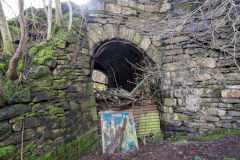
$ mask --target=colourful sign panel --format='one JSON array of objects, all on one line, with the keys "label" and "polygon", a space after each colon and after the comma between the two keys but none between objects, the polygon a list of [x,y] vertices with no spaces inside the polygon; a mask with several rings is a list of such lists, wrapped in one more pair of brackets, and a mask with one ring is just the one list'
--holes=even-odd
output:
[{"label": "colourful sign panel", "polygon": [[114,112],[110,113],[105,113],[101,114],[101,125],[102,141],[103,153],[108,153],[110,154],[117,151],[123,152],[128,151],[134,149],[138,149],[138,145],[135,127],[134,121],[133,114],[132,112]]}]

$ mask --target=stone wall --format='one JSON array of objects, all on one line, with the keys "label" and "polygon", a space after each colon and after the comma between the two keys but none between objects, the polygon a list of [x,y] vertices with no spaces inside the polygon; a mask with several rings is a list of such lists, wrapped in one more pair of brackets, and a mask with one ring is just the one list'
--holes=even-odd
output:
[{"label": "stone wall", "polygon": [[[75,159],[80,157],[85,154],[90,152],[99,145],[99,137],[97,133],[97,114],[95,102],[95,98],[93,92],[93,85],[89,76],[90,71],[89,62],[88,44],[86,37],[86,30],[82,29],[81,35],[74,33],[79,29],[74,27],[72,33],[67,33],[64,28],[55,28],[55,34],[51,42],[46,42],[36,43],[29,49],[29,53],[32,57],[30,70],[26,80],[23,79],[18,85],[11,81],[5,79],[1,79],[4,91],[5,98],[8,102],[0,108],[0,159],[20,159],[20,154],[22,130],[24,124],[24,140],[23,144],[24,148],[23,155],[25,159]],[[79,21],[79,17],[73,19],[76,27]]]},{"label": "stone wall", "polygon": [[[188,4],[184,5],[180,5],[175,1],[167,2],[169,1],[141,0],[137,1],[131,0],[96,0],[88,6],[90,13],[88,14],[89,26],[88,30],[89,48],[93,55],[95,50],[102,42],[114,39],[122,39],[134,43],[151,58],[160,69],[158,77],[160,77],[157,88],[161,90],[159,101],[163,102],[159,107],[161,113],[162,127],[166,139],[172,135],[187,135],[191,138],[196,138],[200,135],[210,134],[213,129],[218,127],[240,129],[239,115],[240,91],[239,80],[240,74],[238,69],[234,65],[232,60],[225,60],[218,51],[210,51],[208,47],[199,44],[193,41],[191,37],[185,32],[179,33],[173,33],[170,38],[168,36],[149,34],[149,28],[157,27],[157,29],[161,29],[161,23],[157,23],[155,27],[156,22],[176,21],[183,14],[194,8],[194,6]],[[206,29],[200,22],[196,21],[191,24],[187,24],[183,30],[192,30],[193,32]]]},{"label": "stone wall", "polygon": [[[169,38],[149,34],[149,27],[159,27],[150,22],[159,22],[169,20],[176,20],[181,14],[180,6],[173,5],[175,1],[141,0],[94,0],[87,6],[86,17],[89,26],[76,35],[80,28],[73,28],[74,32],[70,35],[64,30],[58,28],[54,29],[57,33],[52,42],[46,42],[35,44],[29,51],[33,57],[32,61],[33,66],[29,73],[28,79],[21,82],[13,94],[7,86],[14,88],[15,84],[0,77],[8,103],[0,109],[0,159],[19,159],[21,139],[22,123],[24,123],[24,159],[30,158],[53,159],[57,157],[61,159],[75,159],[89,152],[98,145],[97,126],[97,116],[91,80],[89,76],[90,70],[89,55],[94,56],[95,51],[102,43],[114,39],[119,39],[133,43],[150,58],[160,69],[158,74],[159,82],[156,87],[160,92],[158,100],[162,102],[159,108],[161,115],[161,126],[167,139],[172,135],[187,135],[191,138],[196,138],[200,135],[210,134],[215,127],[240,129],[240,88],[239,84],[240,76],[239,70],[233,65],[232,61],[221,60],[217,51],[209,53],[208,49],[196,43],[186,34],[174,34]],[[78,15],[74,17],[74,23],[79,22],[80,10],[76,10]],[[5,68],[1,66],[0,70]]]}]

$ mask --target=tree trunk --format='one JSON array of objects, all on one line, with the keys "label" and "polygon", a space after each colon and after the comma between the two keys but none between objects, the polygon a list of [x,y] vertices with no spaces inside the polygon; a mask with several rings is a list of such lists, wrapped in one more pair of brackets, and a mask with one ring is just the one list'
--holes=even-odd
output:
[{"label": "tree trunk", "polygon": [[24,0],[18,0],[19,4],[19,17],[20,21],[21,37],[20,42],[16,51],[13,56],[10,60],[8,68],[8,77],[12,80],[13,80],[17,77],[17,73],[16,69],[18,64],[18,62],[26,48],[27,36],[26,27],[26,23],[24,17]]},{"label": "tree trunk", "polygon": [[69,22],[68,31],[71,31],[72,27],[72,8],[70,0],[66,2],[68,3],[67,4],[69,9]]},{"label": "tree trunk", "polygon": [[0,82],[0,107],[4,106],[5,103],[3,95],[3,90]]},{"label": "tree trunk", "polygon": [[51,35],[52,23],[52,0],[48,0],[48,14],[47,19],[48,25],[47,36],[47,40],[50,40],[51,39]]},{"label": "tree trunk", "polygon": [[0,28],[3,41],[3,49],[6,53],[7,52],[11,54],[14,54],[15,50],[14,52],[14,49],[11,36],[10,33],[6,19],[6,17],[5,17],[2,5],[1,0],[0,1]]},{"label": "tree trunk", "polygon": [[56,22],[57,26],[62,26],[62,15],[61,4],[60,0],[55,0],[56,6],[56,12],[55,10],[56,16]]},{"label": "tree trunk", "polygon": [[46,19],[48,17],[48,13],[45,1],[46,0],[42,0],[44,8]]}]

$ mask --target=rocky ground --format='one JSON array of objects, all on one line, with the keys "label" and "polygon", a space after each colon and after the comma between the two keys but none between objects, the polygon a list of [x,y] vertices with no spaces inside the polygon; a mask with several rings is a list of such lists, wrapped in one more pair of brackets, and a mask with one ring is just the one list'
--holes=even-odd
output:
[{"label": "rocky ground", "polygon": [[235,136],[233,137],[227,138],[219,140],[202,142],[173,142],[167,141],[156,144],[152,143],[145,145],[140,145],[139,151],[134,151],[126,153],[115,153],[111,155],[102,154],[100,149],[82,158],[82,160],[240,160],[240,136]]}]

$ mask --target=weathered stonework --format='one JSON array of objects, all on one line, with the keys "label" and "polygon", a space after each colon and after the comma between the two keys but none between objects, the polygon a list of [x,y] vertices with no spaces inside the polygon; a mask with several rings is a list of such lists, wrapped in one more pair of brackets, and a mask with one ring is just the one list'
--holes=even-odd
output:
[{"label": "weathered stonework", "polygon": [[[148,19],[157,13],[159,17],[170,17],[176,13],[180,15],[182,11],[172,3],[165,1],[161,2],[149,1],[136,1],[132,0],[128,1],[123,0],[113,1],[108,1],[98,0],[104,3],[108,8],[105,12],[97,16],[91,16],[92,22],[88,25],[93,26],[98,24],[99,19],[106,20],[106,18],[119,20],[110,24],[116,26],[115,37],[108,34],[106,29],[94,34],[96,40],[92,41],[89,38],[90,50],[93,51],[103,41],[109,40],[113,38],[118,38],[135,43],[140,48],[161,68],[160,78],[161,84],[159,87],[160,91],[162,106],[159,107],[162,114],[162,127],[166,138],[174,135],[210,134],[213,128],[218,127],[240,129],[240,124],[238,119],[239,111],[238,107],[239,99],[239,79],[240,75],[236,70],[228,68],[223,68],[227,65],[223,62],[214,54],[206,56],[207,50],[192,41],[188,35],[183,33],[175,35],[169,38],[153,37],[149,37],[141,32],[146,26],[142,26],[140,22]],[[124,17],[127,7],[131,8],[131,17]],[[109,8],[116,7],[116,11],[108,12]],[[196,30],[205,30],[200,25]],[[140,30],[135,30],[134,25],[137,25]],[[138,13],[138,18],[134,17],[135,13]],[[93,31],[89,30],[88,32],[91,36]],[[178,30],[185,30],[183,27]],[[129,21],[131,25],[127,25]],[[179,6],[184,8],[186,6]]]},{"label": "weathered stonework", "polygon": [[[218,58],[218,54],[207,54],[209,49],[203,48],[191,40],[187,34],[173,34],[171,38],[150,36],[134,28],[136,25],[144,30],[145,26],[140,22],[149,19],[159,17],[163,19],[175,20],[183,11],[173,7],[174,2],[165,0],[160,2],[155,0],[93,0],[87,7],[86,17],[88,21],[88,27],[83,30],[83,35],[78,43],[77,35],[71,35],[58,42],[53,58],[46,61],[35,59],[38,64],[28,76],[32,79],[24,85],[31,86],[10,96],[8,104],[0,108],[0,159],[19,159],[20,148],[22,124],[25,123],[24,142],[24,156],[33,158],[53,159],[57,156],[61,159],[75,159],[89,152],[99,144],[97,130],[97,113],[93,91],[93,85],[89,76],[90,72],[90,58],[94,56],[94,51],[103,43],[114,39],[118,39],[135,44],[137,48],[147,55],[160,69],[158,83],[153,85],[159,90],[158,96],[161,125],[165,138],[175,135],[205,135],[210,133],[215,127],[240,129],[240,73],[233,65],[232,61],[223,61]],[[197,30],[205,30],[200,26],[196,26]]]}]

